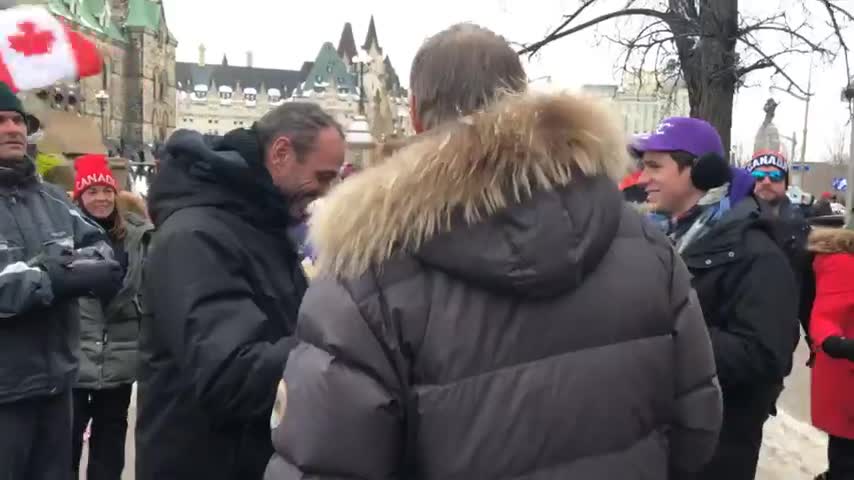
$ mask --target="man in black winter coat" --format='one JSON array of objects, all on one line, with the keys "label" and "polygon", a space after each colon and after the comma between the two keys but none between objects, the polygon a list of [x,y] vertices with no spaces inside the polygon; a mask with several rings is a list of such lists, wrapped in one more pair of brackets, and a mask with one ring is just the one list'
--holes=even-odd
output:
[{"label": "man in black winter coat", "polygon": [[762,218],[755,198],[749,197],[733,205],[727,195],[727,175],[717,176],[730,170],[723,162],[723,149],[719,136],[712,126],[702,120],[687,118],[672,118],[664,121],[638,148],[644,152],[644,172],[640,181],[645,184],[651,202],[671,216],[670,235],[690,271],[710,333],[724,400],[724,419],[718,447],[712,460],[696,478],[711,480],[750,480],[754,478],[764,423],[773,410],[785,378],[791,372],[793,351],[798,339],[798,292],[793,271],[773,232]]},{"label": "man in black winter coat", "polygon": [[287,103],[264,116],[253,128],[234,130],[210,147],[197,132],[177,131],[167,144],[169,162],[163,164],[150,192],[150,212],[157,228],[145,269],[143,306],[145,311],[140,333],[139,412],[136,435],[136,480],[231,479],[260,479],[272,452],[269,421],[278,380],[292,347],[297,312],[306,286],[296,249],[288,237],[288,227],[305,219],[307,205],[324,193],[337,176],[346,152],[342,132],[335,120],[311,103]]},{"label": "man in black winter coat", "polygon": [[791,202],[786,193],[789,181],[789,166],[783,154],[772,150],[763,150],[755,153],[747,168],[755,182],[754,194],[758,201],[762,213],[770,218],[774,219],[778,240],[793,267],[800,292],[799,318],[806,336],[809,331],[809,321],[815,294],[815,281],[812,266],[813,255],[807,251],[807,242],[811,228],[801,208]]},{"label": "man in black winter coat", "polygon": [[26,155],[28,118],[20,102],[5,84],[0,83],[0,478],[7,480],[53,480],[70,478],[72,457],[72,388],[77,378],[78,362],[75,356],[79,343],[78,297],[91,294],[109,300],[121,284],[121,269],[112,257],[104,232],[96,225],[87,221],[60,189],[42,182],[37,176],[34,162]]}]

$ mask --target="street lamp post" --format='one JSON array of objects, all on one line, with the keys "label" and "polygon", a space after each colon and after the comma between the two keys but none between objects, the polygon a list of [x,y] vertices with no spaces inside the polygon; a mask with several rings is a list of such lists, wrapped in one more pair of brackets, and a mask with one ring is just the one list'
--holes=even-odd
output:
[{"label": "street lamp post", "polygon": [[804,187],[806,172],[807,171],[806,164],[807,158],[806,151],[808,135],[808,124],[811,100],[813,95],[812,88],[813,59],[811,59],[806,95],[799,95],[795,93],[776,86],[771,86],[768,91],[777,90],[785,93],[805,103],[804,119],[801,146],[801,152],[799,166],[796,161],[797,153],[794,146],[790,156],[791,165],[800,170],[799,185],[802,189]]},{"label": "street lamp post", "polygon": [[102,135],[106,140],[107,136],[107,131],[105,119],[105,112],[108,100],[109,100],[109,95],[106,91],[102,89],[96,93],[95,98],[97,101],[100,109],[101,121],[101,125]]},{"label": "street lamp post", "polygon": [[846,219],[850,223],[852,214],[852,200],[854,200],[854,75],[849,80],[848,85],[843,89],[842,96],[843,100],[848,103],[849,114],[851,127],[850,144],[847,181],[846,190],[846,208],[847,214]]},{"label": "street lamp post", "polygon": [[366,66],[371,60],[369,56],[363,51],[352,58],[352,63],[357,66],[359,77],[358,75],[359,91],[359,115],[365,115],[365,100],[364,77],[364,71]]},{"label": "street lamp post", "polygon": [[353,120],[348,127],[345,133],[345,140],[351,155],[350,162],[359,169],[367,167],[370,161],[370,154],[365,154],[374,148],[375,144],[375,140],[371,134],[367,120],[364,115],[358,115]]}]

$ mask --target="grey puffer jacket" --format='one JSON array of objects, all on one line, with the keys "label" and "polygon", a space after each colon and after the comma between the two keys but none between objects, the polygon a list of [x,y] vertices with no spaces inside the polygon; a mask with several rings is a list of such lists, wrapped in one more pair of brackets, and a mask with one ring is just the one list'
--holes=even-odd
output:
[{"label": "grey puffer jacket", "polygon": [[622,173],[623,141],[607,114],[590,101],[563,95],[509,97],[487,110],[416,141],[379,166],[366,170],[336,187],[313,218],[311,236],[318,250],[320,275],[311,283],[301,308],[296,334],[302,343],[289,356],[273,417],[275,455],[267,467],[266,480],[315,479],[663,479],[676,472],[698,470],[713,454],[723,413],[709,336],[685,267],[664,236],[625,204],[613,180]]},{"label": "grey puffer jacket", "polygon": [[105,307],[99,299],[91,297],[84,297],[79,300],[81,325],[80,344],[80,369],[77,388],[101,389],[114,387],[135,382],[136,376],[140,314],[138,295],[141,282],[145,245],[154,226],[145,219],[137,215],[130,213],[125,215],[127,233],[124,240],[124,250],[128,256],[128,266],[122,288]]}]

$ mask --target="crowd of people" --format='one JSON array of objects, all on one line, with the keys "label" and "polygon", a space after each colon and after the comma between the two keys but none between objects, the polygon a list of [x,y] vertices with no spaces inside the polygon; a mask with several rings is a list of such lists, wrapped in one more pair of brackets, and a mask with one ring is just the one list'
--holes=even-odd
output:
[{"label": "crowd of people", "polygon": [[415,55],[411,71],[411,114],[416,135],[387,152],[388,158],[358,172],[344,163],[346,146],[340,124],[314,103],[287,102],[252,125],[213,139],[181,129],[168,140],[145,205],[123,192],[103,155],[77,158],[72,196],[41,180],[27,154],[28,114],[7,86],[0,87],[0,470],[7,480],[49,480],[77,478],[84,444],[88,443],[88,480],[121,479],[133,383],[137,383],[136,480],[357,478],[754,479],[764,429],[790,372],[802,329],[811,350],[813,422],[829,435],[828,470],[817,479],[854,479],[854,282],[854,230],[812,228],[786,195],[788,164],[781,152],[758,151],[745,170],[727,165],[719,132],[702,119],[673,117],[628,144],[619,123],[598,101],[567,93],[532,93],[518,56],[504,38],[473,24],[458,24],[429,38]]}]

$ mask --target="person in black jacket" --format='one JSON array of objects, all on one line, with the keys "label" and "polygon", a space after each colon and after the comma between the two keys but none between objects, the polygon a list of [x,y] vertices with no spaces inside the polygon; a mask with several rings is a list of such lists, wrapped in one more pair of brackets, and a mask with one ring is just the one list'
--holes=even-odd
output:
[{"label": "person in black jacket", "polygon": [[761,216],[756,199],[751,196],[733,204],[727,195],[727,175],[720,177],[709,173],[730,172],[723,160],[723,149],[720,138],[712,126],[701,120],[689,118],[671,118],[664,121],[638,148],[644,152],[644,172],[640,180],[645,185],[651,201],[671,216],[670,236],[689,269],[709,328],[724,401],[724,419],[718,447],[713,459],[696,478],[712,480],[752,480],[755,474],[764,423],[772,412],[786,376],[791,372],[793,352],[798,338],[798,291],[793,270],[776,240],[775,232]]},{"label": "person in black jacket", "polygon": [[252,129],[237,129],[208,146],[200,134],[186,130],[175,132],[167,145],[170,160],[163,165],[150,190],[150,213],[156,229],[144,270],[138,392],[136,480],[221,479],[260,479],[272,452],[269,420],[278,380],[292,347],[297,313],[307,284],[295,245],[289,239],[288,228],[305,219],[307,205],[320,196],[337,177],[346,152],[342,132],[335,120],[312,103],[287,103],[266,114]]},{"label": "person in black jacket", "polygon": [[809,335],[809,321],[815,294],[815,280],[812,265],[814,255],[807,250],[808,239],[811,229],[803,210],[797,205],[793,204],[786,194],[789,180],[789,166],[783,154],[772,150],[761,150],[754,155],[747,168],[755,181],[755,196],[758,200],[761,212],[774,222],[777,239],[793,268],[799,291],[799,317],[807,343],[812,347]]},{"label": "person in black jacket", "polygon": [[70,478],[72,452],[72,388],[77,378],[79,333],[77,298],[90,293],[105,301],[112,297],[121,281],[121,269],[114,260],[103,230],[83,217],[63,191],[39,180],[33,161],[25,154],[27,147],[27,117],[20,102],[5,84],[0,83],[0,477],[6,480],[52,480]]}]

